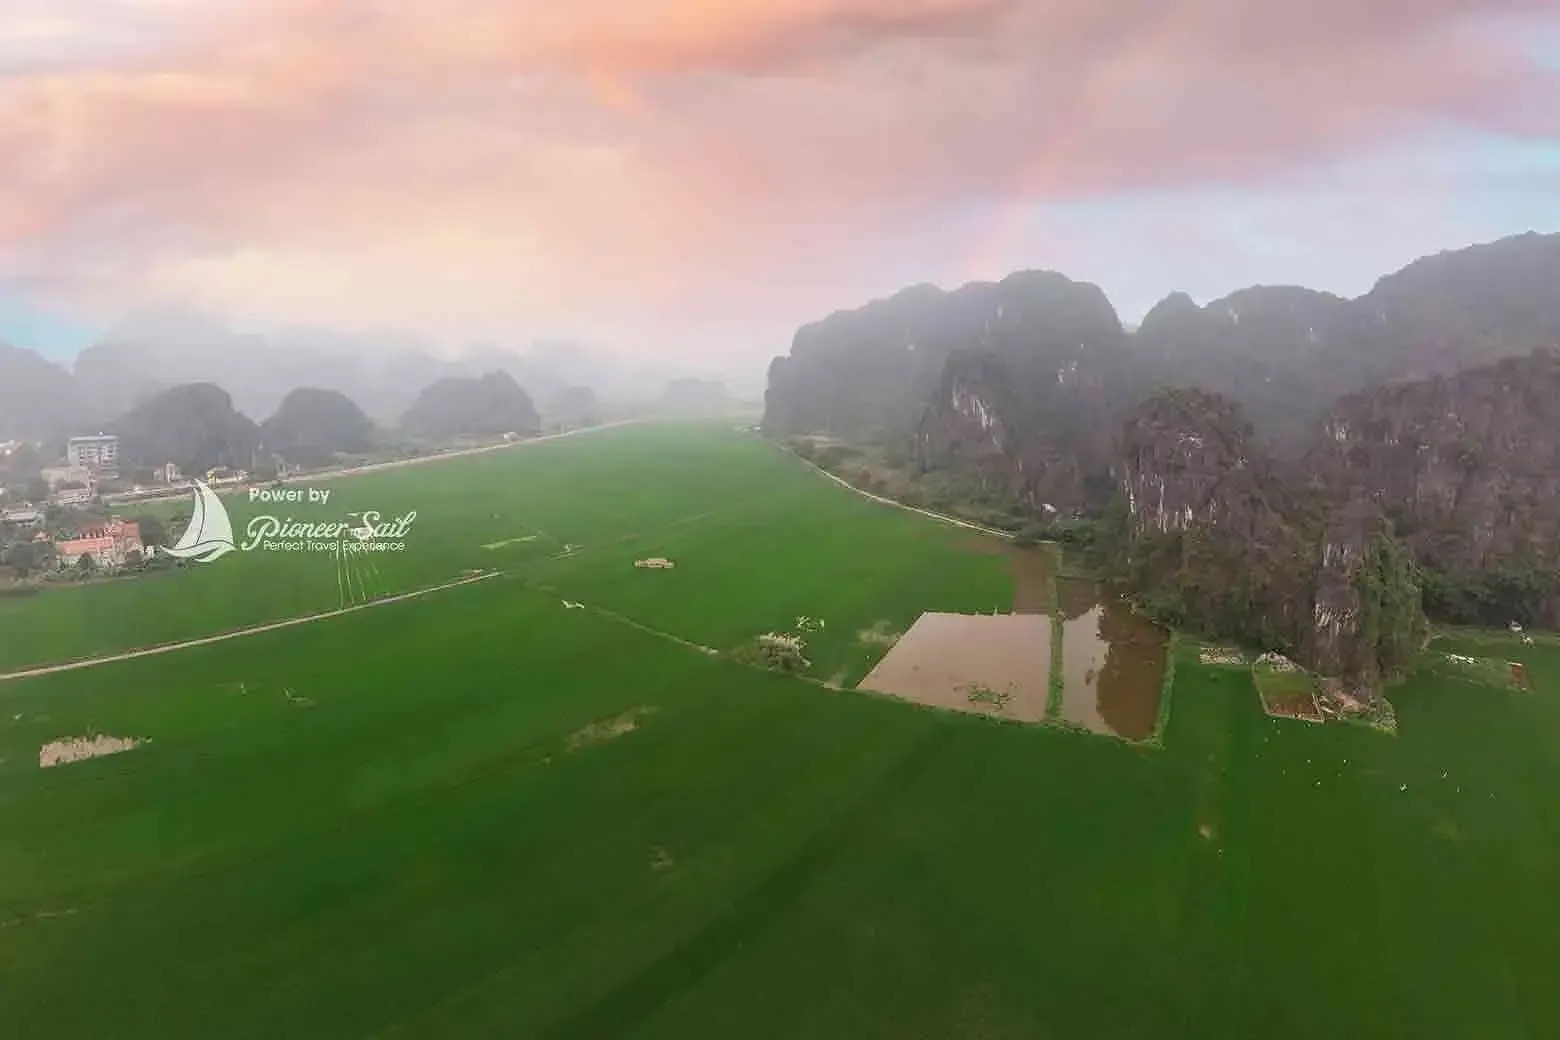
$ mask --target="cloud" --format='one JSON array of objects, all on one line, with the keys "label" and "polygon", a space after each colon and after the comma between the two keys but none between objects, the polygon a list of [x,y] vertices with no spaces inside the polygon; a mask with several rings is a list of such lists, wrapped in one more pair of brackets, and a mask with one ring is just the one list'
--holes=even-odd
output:
[{"label": "cloud", "polygon": [[1433,139],[1460,127],[1534,139],[1560,135],[1560,73],[1525,43],[1560,22],[1560,0],[1320,0],[1303,6],[1255,0],[571,0],[249,0],[83,0],[66,16],[45,0],[15,0],[0,17],[0,62],[24,49],[47,56],[0,77],[0,279],[108,310],[146,300],[177,300],[260,318],[500,329],[526,323],[667,341],[689,327],[726,339],[745,321],[796,324],[899,264],[906,249],[963,256],[971,265],[1013,252],[1018,225],[973,230],[971,240],[939,244],[932,233],[960,213],[1169,188],[1260,185],[1333,160]]}]

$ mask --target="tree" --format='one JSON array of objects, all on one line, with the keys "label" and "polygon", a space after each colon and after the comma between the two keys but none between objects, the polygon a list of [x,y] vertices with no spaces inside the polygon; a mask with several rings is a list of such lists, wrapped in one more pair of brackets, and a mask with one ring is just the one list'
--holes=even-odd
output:
[{"label": "tree", "polygon": [[48,551],[44,543],[23,540],[12,543],[6,548],[3,555],[4,562],[18,579],[25,579],[43,567]]},{"label": "tree", "polygon": [[163,546],[168,544],[168,532],[163,522],[159,517],[152,515],[141,515],[133,518],[139,529],[143,546]]}]

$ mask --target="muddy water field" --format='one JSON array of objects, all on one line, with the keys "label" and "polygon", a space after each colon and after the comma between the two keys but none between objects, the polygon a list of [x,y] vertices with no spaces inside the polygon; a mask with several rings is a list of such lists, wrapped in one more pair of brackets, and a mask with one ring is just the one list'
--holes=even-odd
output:
[{"label": "muddy water field", "polygon": [[943,709],[979,713],[1031,723],[1057,722],[1133,741],[1152,739],[1157,728],[1168,640],[1166,631],[1134,614],[1124,602],[1105,600],[1096,582],[1056,576],[1054,555],[1046,548],[1020,549],[984,538],[970,541],[973,551],[1005,555],[1011,562],[1015,590],[1009,612],[990,614],[923,613],[858,687]]},{"label": "muddy water field", "polygon": [[1157,727],[1168,640],[1166,631],[1134,613],[1124,601],[1105,601],[1096,583],[1072,579],[1058,579],[1058,600],[1062,618],[1061,653],[1062,679],[1061,721],[1090,730],[1135,741],[1153,738]]},{"label": "muddy water field", "polygon": [[1045,614],[972,615],[924,612],[857,687],[944,709],[985,713],[1026,722],[1039,722],[1045,718],[1049,694],[1051,626]]}]

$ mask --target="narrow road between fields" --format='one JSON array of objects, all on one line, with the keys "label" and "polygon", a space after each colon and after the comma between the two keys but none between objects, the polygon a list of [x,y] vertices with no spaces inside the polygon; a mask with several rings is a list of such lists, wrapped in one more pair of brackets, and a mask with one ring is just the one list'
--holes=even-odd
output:
[{"label": "narrow road between fields", "polygon": [[436,592],[471,584],[502,575],[503,571],[494,571],[470,576],[440,585],[384,597],[344,608],[252,626],[215,635],[128,651],[116,654],[47,665],[0,674],[0,682],[25,679],[62,672],[94,667],[211,644],[328,619],[376,607],[421,597]]},{"label": "narrow road between fields", "polygon": [[[282,479],[282,483],[316,482],[404,467],[438,462],[451,459],[520,448],[529,445],[631,425],[639,425],[655,421],[647,419],[629,419],[521,440],[364,465],[309,473],[294,474]],[[180,488],[176,492],[110,503],[121,506],[152,504],[188,496],[190,488]],[[243,493],[255,485],[247,484],[214,487],[213,491],[220,496],[229,496]]]},{"label": "narrow road between fields", "polygon": [[396,468],[441,461],[449,459],[520,448],[526,446],[624,426],[642,424],[650,420],[630,419],[570,430],[564,432],[497,444],[390,461],[340,469],[298,474],[286,478],[283,483],[320,481]]}]

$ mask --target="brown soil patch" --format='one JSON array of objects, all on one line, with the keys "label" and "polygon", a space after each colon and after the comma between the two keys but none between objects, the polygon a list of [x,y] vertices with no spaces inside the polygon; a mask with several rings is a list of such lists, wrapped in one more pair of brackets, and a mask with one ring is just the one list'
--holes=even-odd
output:
[{"label": "brown soil patch", "polygon": [[653,706],[640,706],[628,710],[608,719],[599,721],[586,726],[571,735],[568,741],[568,750],[573,751],[617,738],[632,732],[638,728],[640,719],[655,711]]},{"label": "brown soil patch", "polygon": [[1091,580],[1072,578],[1059,578],[1056,583],[1058,600],[1057,609],[1064,621],[1080,618],[1100,607],[1103,601],[1099,584]]},{"label": "brown soil patch", "polygon": [[42,745],[39,752],[39,768],[47,768],[123,752],[139,746],[143,741],[138,738],[125,738],[100,735],[96,736],[65,738]]},{"label": "brown soil patch", "polygon": [[1320,723],[1324,718],[1312,694],[1290,690],[1270,693],[1259,691],[1264,710],[1269,716],[1291,718]]},{"label": "brown soil patch", "polygon": [[1096,598],[1094,607],[1063,622],[1062,651],[1063,690],[1061,714],[1063,720],[1089,730],[1131,740],[1144,740],[1154,737],[1161,699],[1168,638],[1163,629],[1136,615],[1123,603],[1100,604]]},{"label": "brown soil patch", "polygon": [[857,688],[893,695],[916,703],[958,711],[992,715],[1036,723],[1044,719],[1050,672],[1050,620],[1044,614],[970,615],[925,612]]}]

